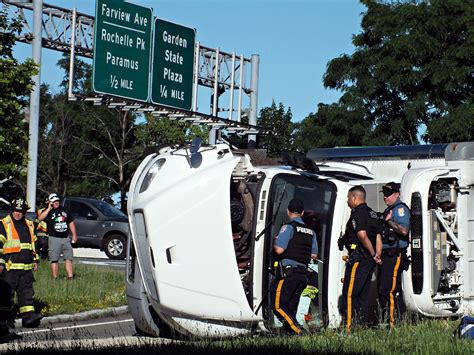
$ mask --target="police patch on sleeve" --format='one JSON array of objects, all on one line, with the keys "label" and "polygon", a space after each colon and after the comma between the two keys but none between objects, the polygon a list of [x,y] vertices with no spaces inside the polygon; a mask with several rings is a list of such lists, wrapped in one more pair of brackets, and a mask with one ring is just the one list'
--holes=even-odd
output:
[{"label": "police patch on sleeve", "polygon": [[286,231],[287,227],[287,225],[286,224],[282,226],[280,230],[280,233],[282,233]]},{"label": "police patch on sleeve", "polygon": [[351,219],[353,220],[351,221],[353,229],[356,230],[357,225],[355,219]]},{"label": "police patch on sleeve", "polygon": [[405,209],[403,207],[399,207],[397,210],[399,216],[402,217],[405,215]]}]

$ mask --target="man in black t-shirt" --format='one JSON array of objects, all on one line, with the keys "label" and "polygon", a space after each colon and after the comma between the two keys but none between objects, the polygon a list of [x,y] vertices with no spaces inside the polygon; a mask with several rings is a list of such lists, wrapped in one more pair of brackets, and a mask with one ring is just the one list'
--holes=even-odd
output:
[{"label": "man in black t-shirt", "polygon": [[[59,272],[58,262],[61,254],[64,256],[67,279],[73,279],[73,266],[72,262],[73,258],[73,251],[71,243],[76,243],[77,239],[76,230],[74,220],[68,211],[61,206],[60,205],[58,195],[54,193],[49,195],[49,204],[47,208],[41,212],[38,218],[41,221],[45,221],[47,225],[47,233],[49,237],[48,253],[51,264],[51,268],[53,279],[57,279]],[[71,232],[72,239],[68,239]]]},{"label": "man in black t-shirt", "polygon": [[365,202],[366,193],[364,188],[359,185],[353,187],[349,190],[347,203],[352,210],[350,217],[347,223],[344,237],[345,239],[345,246],[349,253],[349,257],[346,263],[342,296],[342,312],[347,331],[349,332],[353,323],[367,324],[368,302],[368,295],[371,278],[376,264],[382,263],[380,257],[382,248],[381,229],[380,221],[376,213]]}]

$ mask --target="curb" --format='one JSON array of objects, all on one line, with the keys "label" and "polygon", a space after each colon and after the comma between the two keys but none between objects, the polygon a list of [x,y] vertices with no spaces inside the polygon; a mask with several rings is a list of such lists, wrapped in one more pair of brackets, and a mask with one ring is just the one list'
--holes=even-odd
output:
[{"label": "curb", "polygon": [[[97,318],[104,316],[115,316],[122,315],[128,313],[128,306],[121,306],[119,307],[113,307],[104,309],[92,310],[78,313],[74,314],[64,314],[47,317],[44,317],[41,321],[42,325],[48,324],[52,324],[66,322],[87,320]],[[21,319],[15,319],[15,329],[19,329],[23,328]]]}]

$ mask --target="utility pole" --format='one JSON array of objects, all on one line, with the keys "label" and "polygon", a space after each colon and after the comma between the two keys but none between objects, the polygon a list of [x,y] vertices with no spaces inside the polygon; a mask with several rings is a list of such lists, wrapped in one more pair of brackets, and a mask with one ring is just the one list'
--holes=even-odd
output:
[{"label": "utility pole", "polygon": [[32,53],[32,58],[38,66],[38,73],[32,77],[33,85],[33,89],[30,95],[30,108],[29,131],[29,140],[28,151],[29,159],[27,169],[27,200],[30,206],[30,211],[35,211],[36,201],[37,170],[38,162],[38,142],[39,120],[40,94],[41,53],[42,43],[42,16],[43,0],[35,0],[33,3],[33,30]]}]

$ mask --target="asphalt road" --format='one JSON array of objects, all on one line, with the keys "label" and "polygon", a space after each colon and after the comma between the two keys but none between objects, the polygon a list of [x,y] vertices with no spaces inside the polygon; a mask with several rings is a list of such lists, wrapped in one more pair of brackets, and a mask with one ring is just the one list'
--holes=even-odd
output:
[{"label": "asphalt road", "polygon": [[100,251],[99,249],[83,248],[74,248],[74,263],[93,265],[102,266],[108,266],[123,269],[125,269],[125,260],[112,260],[107,257],[104,252]]},{"label": "asphalt road", "polygon": [[[127,313],[122,315],[106,316],[90,320],[72,321],[55,321],[52,323],[46,318],[42,321],[40,327],[33,329],[21,328],[16,330],[16,334],[20,335],[23,338],[16,340],[12,340],[8,343],[0,344],[0,355],[7,351],[20,351],[32,347],[35,349],[61,349],[65,350],[78,349],[88,350],[109,347],[119,347],[125,345],[137,345],[163,342],[167,340],[135,336],[135,329],[133,321],[130,315]],[[113,267],[119,268],[125,270],[125,260],[111,260],[106,257],[104,253],[96,249],[78,248],[74,250],[74,263]]]},{"label": "asphalt road", "polygon": [[133,321],[130,315],[128,314],[105,317],[90,320],[56,323],[52,324],[44,321],[38,328],[32,329],[18,329],[16,333],[23,338],[15,340],[0,345],[0,353],[9,352],[20,351],[31,348],[36,350],[45,349],[80,350],[97,350],[103,348],[119,348],[125,346],[139,346],[166,342],[170,341],[165,339],[135,336],[135,330]]}]

